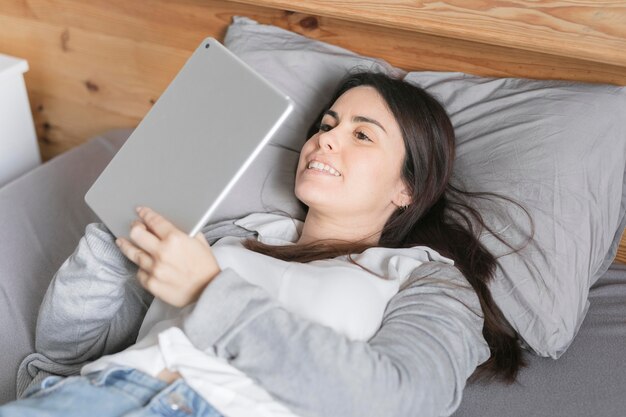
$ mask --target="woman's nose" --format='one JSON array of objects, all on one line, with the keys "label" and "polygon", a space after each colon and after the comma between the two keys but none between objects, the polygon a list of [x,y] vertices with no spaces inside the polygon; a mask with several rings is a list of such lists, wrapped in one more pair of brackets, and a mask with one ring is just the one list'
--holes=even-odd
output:
[{"label": "woman's nose", "polygon": [[318,139],[319,141],[319,146],[328,150],[336,150],[337,148],[337,141],[334,134],[331,129],[331,131],[324,132],[320,132]]}]

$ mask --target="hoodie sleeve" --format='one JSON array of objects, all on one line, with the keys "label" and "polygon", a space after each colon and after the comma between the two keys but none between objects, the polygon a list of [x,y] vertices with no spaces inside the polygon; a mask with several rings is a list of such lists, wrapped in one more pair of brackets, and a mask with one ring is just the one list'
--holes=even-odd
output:
[{"label": "hoodie sleeve", "polygon": [[[85,232],[73,254],[66,260],[55,274],[47,290],[38,314],[35,343],[36,351],[54,362],[61,364],[80,364],[123,349],[135,342],[139,329],[153,297],[142,287],[136,278],[137,266],[125,257],[115,243],[115,238],[102,222],[87,225]],[[202,231],[210,244],[224,236],[247,236],[250,232],[233,224],[234,220],[229,219],[206,226]]]},{"label": "hoodie sleeve", "polygon": [[448,416],[458,408],[466,381],[478,365],[489,358],[489,349],[482,335],[483,320],[478,297],[455,266],[438,262],[428,262],[416,268],[402,290],[392,299],[387,307],[380,330],[367,342],[351,341],[327,327],[305,320],[285,310],[262,289],[250,284],[231,269],[224,269],[205,290],[195,308],[185,319],[184,331],[197,348],[212,350],[261,384],[267,391],[297,414],[304,416],[395,416]]}]

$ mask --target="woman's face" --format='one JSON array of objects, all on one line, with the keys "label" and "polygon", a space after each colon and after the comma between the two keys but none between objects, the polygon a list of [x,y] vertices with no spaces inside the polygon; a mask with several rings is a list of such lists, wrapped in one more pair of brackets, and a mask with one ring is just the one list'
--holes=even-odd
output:
[{"label": "woman's face", "polygon": [[[383,99],[373,87],[361,86],[349,90],[339,97],[323,117],[319,131],[306,142],[301,151],[295,181],[295,194],[307,207],[333,215],[348,215],[363,219],[371,217],[375,224],[379,223],[381,218],[387,219],[398,206],[409,203],[406,192],[402,197],[399,192],[404,189],[400,174],[405,154],[404,144],[399,126]],[[320,166],[310,167],[312,160],[324,165],[325,171],[319,171]],[[329,172],[325,164],[333,168]]]}]

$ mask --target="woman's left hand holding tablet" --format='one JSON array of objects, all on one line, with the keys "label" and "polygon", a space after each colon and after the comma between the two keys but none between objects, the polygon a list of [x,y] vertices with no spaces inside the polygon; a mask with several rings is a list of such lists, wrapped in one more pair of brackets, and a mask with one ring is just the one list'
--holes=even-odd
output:
[{"label": "woman's left hand holding tablet", "polygon": [[175,307],[184,307],[196,301],[206,286],[221,270],[208,243],[201,232],[192,238],[177,228],[165,218],[151,209],[146,207],[136,209],[140,220],[135,221],[131,227],[130,236],[132,242],[122,238],[117,239],[116,243],[124,255],[139,267],[137,277],[144,288],[158,298]]}]

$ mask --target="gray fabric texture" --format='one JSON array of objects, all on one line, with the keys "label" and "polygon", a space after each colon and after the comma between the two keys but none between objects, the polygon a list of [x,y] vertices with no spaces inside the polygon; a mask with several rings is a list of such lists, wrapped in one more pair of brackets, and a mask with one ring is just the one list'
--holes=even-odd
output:
[{"label": "gray fabric texture", "polygon": [[589,294],[590,308],[575,339],[566,353],[557,360],[528,355],[529,366],[521,372],[518,382],[512,385],[494,383],[489,385],[469,384],[466,388],[461,406],[452,416],[457,417],[542,417],[612,417],[623,416],[626,409],[626,397],[623,390],[626,385],[626,281],[626,265],[614,263],[592,287]]},{"label": "gray fabric texture", "polygon": [[[84,231],[85,225],[97,219],[83,201],[83,195],[108,162],[118,148],[120,132],[109,133],[110,140],[98,137],[53,159],[0,188],[0,227],[2,231],[2,243],[0,247],[0,354],[0,404],[15,397],[15,377],[19,363],[25,355],[34,350],[34,333],[38,308],[52,275],[75,248]],[[121,130],[121,139],[128,136]]]},{"label": "gray fabric texture", "polygon": [[[416,72],[407,74],[378,59],[368,57],[270,25],[263,25],[244,17],[235,17],[225,37],[225,45],[295,101],[295,114],[272,141],[284,149],[299,150],[309,126],[342,76],[357,67],[405,76],[407,81],[421,85],[445,105],[455,127],[458,143],[454,180],[470,191],[496,192],[524,204],[535,222],[535,240],[518,255],[513,254],[492,235],[485,233],[481,240],[495,254],[502,255],[492,289],[499,307],[530,347],[541,356],[559,357],[571,343],[588,308],[587,297],[589,287],[608,267],[614,258],[626,220],[626,169],[626,117],[616,116],[626,114],[626,88],[606,85],[519,79],[492,79],[456,73]],[[492,202],[474,200],[489,225],[513,246],[522,246],[529,234],[529,220],[518,207],[497,199]],[[264,200],[271,206],[282,205],[293,217],[301,216],[293,190],[293,179],[285,179],[272,191],[282,197],[273,204],[271,192],[264,192]],[[255,177],[265,177],[271,168],[256,166]]]},{"label": "gray fabric texture", "polygon": [[[423,416],[450,415],[459,405],[466,380],[478,365],[489,357],[489,351],[482,335],[482,314],[476,294],[457,269],[447,264],[428,262],[415,269],[404,288],[392,299],[384,315],[382,329],[368,342],[353,342],[325,326],[313,323],[287,311],[264,290],[250,283],[228,268],[219,273],[204,291],[194,308],[184,320],[185,333],[197,348],[213,350],[256,381],[300,416],[410,416],[418,409]],[[140,287],[135,277],[136,268],[116,247],[113,235],[100,223],[90,223],[76,249],[56,273],[46,293],[38,316],[36,332],[36,354],[28,356],[22,363],[18,383],[20,394],[31,378],[37,380],[38,365],[48,372],[60,371],[59,365],[69,365],[64,374],[82,364],[106,354],[117,352],[133,343],[152,297]],[[202,229],[210,244],[218,232],[232,237],[251,234],[227,220]],[[307,378],[293,378],[294,371]]]},{"label": "gray fabric texture", "polygon": [[[422,417],[450,415],[459,405],[466,380],[478,364],[489,358],[488,348],[482,337],[482,316],[476,295],[459,271],[453,266],[437,262],[428,262],[415,269],[406,285],[391,300],[385,312],[380,330],[367,342],[354,342],[324,326],[306,321],[282,308],[264,292],[233,275],[220,274],[203,295],[200,302],[184,323],[186,332],[197,347],[214,346],[218,354],[231,362],[235,367],[252,376],[274,396],[300,416],[414,416],[417,412]],[[205,330],[208,322],[224,320],[230,324],[222,334]],[[227,298],[225,294],[240,294],[244,296]]]}]

